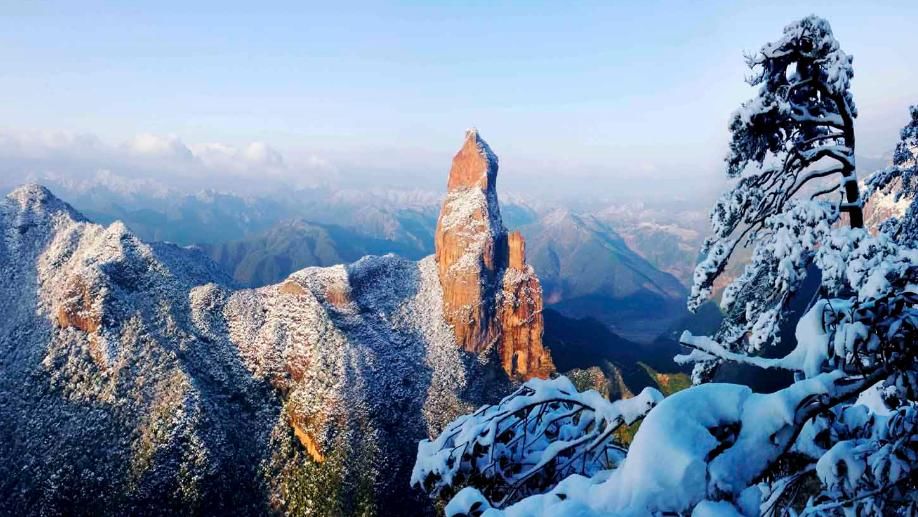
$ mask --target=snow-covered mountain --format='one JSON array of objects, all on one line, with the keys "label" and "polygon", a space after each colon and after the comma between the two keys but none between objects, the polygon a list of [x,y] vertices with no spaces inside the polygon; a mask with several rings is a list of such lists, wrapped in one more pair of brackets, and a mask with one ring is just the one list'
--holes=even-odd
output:
[{"label": "snow-covered mountain", "polygon": [[[473,130],[456,156],[435,234],[436,254],[416,261],[392,255],[363,257],[352,264],[300,269],[281,281],[253,289],[234,289],[234,280],[199,248],[142,241],[124,223],[95,224],[40,185],[24,185],[0,201],[0,385],[0,514],[61,514],[77,508],[90,513],[262,513],[278,511],[292,514],[423,513],[431,510],[427,499],[407,487],[418,439],[436,435],[445,423],[483,403],[498,400],[515,380],[551,374],[556,367],[543,341],[542,285],[528,261],[524,236],[505,228],[496,194],[497,157]],[[599,355],[622,390],[651,382],[636,363],[640,347],[607,332],[608,349]],[[589,368],[578,322],[553,313],[557,328],[550,336],[574,368]],[[679,288],[648,274],[655,293]]]},{"label": "snow-covered mountain", "polygon": [[215,244],[260,237],[264,233],[298,220],[315,224],[345,227],[366,238],[396,242],[426,255],[433,251],[433,234],[442,193],[426,191],[383,189],[352,190],[321,187],[279,189],[246,193],[230,190],[206,190],[191,192],[161,185],[153,181],[129,180],[106,172],[90,180],[75,181],[57,175],[39,176],[35,182],[46,186],[94,221],[105,224],[120,220],[142,239],[149,241],[169,241],[184,245],[197,244]]},{"label": "snow-covered mountain", "polygon": [[627,203],[607,206],[595,211],[594,217],[612,228],[625,242],[627,246],[658,269],[671,274],[677,278],[685,285],[690,285],[699,249],[710,228],[707,209],[688,205],[684,206],[675,203],[659,207],[648,206],[642,203]]},{"label": "snow-covered mountain", "polygon": [[[527,306],[521,295],[541,301],[537,280],[518,280],[533,277],[520,255],[499,266],[515,272],[486,291],[495,295],[497,341],[459,347],[455,327],[447,324],[440,274],[434,256],[415,262],[392,255],[366,257],[350,265],[299,270],[281,283],[255,289],[231,290],[231,280],[198,250],[142,242],[121,223],[102,226],[91,222],[41,186],[20,187],[0,202],[0,308],[4,313],[0,329],[0,513],[67,513],[78,506],[82,511],[127,514],[150,512],[257,513],[279,510],[295,514],[422,511],[426,502],[406,490],[417,439],[435,434],[451,418],[505,392],[509,379],[497,357],[507,355],[514,365],[540,350],[541,328],[514,317]],[[454,253],[464,264],[481,260],[460,250]]]},{"label": "snow-covered mountain", "polygon": [[[867,200],[863,209],[865,226],[872,232],[876,232],[879,228],[881,224],[891,218],[900,218],[904,216],[913,201],[910,196],[902,195],[901,188],[897,184],[896,188],[892,188],[885,190],[875,191]],[[862,189],[866,188],[862,185]]]},{"label": "snow-covered mountain", "polygon": [[405,478],[402,450],[410,452],[416,439],[433,431],[446,416],[477,401],[467,380],[484,366],[461,353],[441,315],[439,282],[431,259],[415,263],[392,256],[367,258],[350,266],[300,271],[282,284],[256,290],[232,291],[225,287],[227,279],[201,254],[175,247],[144,244],[118,222],[107,227],[92,224],[40,186],[26,186],[0,202],[0,264],[3,319],[0,325],[0,427],[0,513],[67,513],[78,506],[83,511],[127,514],[149,511],[182,511],[262,513],[272,508],[299,513],[355,512],[362,504],[386,507],[397,502],[386,499]]}]

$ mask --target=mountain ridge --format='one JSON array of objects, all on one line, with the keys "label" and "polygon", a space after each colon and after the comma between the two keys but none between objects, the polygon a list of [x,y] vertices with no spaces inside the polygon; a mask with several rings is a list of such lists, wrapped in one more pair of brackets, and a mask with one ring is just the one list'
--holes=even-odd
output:
[{"label": "mountain ridge", "polygon": [[201,250],[141,241],[122,223],[96,225],[42,187],[29,184],[0,199],[0,292],[6,319],[0,322],[0,432],[13,439],[0,442],[0,513],[64,513],[77,506],[91,512],[136,514],[153,512],[334,514],[428,512],[431,504],[422,495],[406,491],[418,439],[435,435],[446,422],[505,393],[513,378],[548,372],[528,367],[541,355],[541,326],[531,324],[541,314],[539,282],[526,262],[519,236],[508,238],[507,257],[491,288],[498,341],[466,352],[457,342],[457,327],[448,323],[441,270],[434,255],[416,262],[392,255],[364,257],[352,264],[300,269],[281,282],[254,289],[239,289]]},{"label": "mountain ridge", "polygon": [[[213,281],[211,261],[173,246],[143,244],[119,222],[104,228],[89,222],[45,189],[30,186],[14,192],[2,202],[4,236],[0,264],[9,275],[2,286],[8,318],[1,326],[0,355],[6,373],[0,387],[5,435],[18,438],[0,446],[5,511],[35,509],[55,513],[75,505],[128,513],[167,508],[209,508],[258,513],[257,508],[283,507],[300,511],[332,511],[314,506],[322,491],[337,487],[343,496],[330,499],[339,512],[352,513],[367,505],[386,509],[406,504],[405,497],[388,496],[405,484],[416,441],[435,432],[438,425],[484,400],[502,384],[499,361],[462,353],[442,316],[439,280],[432,257],[416,263],[392,255],[365,258],[349,266],[303,269],[282,283],[253,290],[234,290]],[[42,488],[41,479],[60,479],[60,487]],[[14,458],[22,458],[30,468],[25,476]],[[377,449],[365,451],[362,444],[370,436]],[[93,416],[67,408],[84,405]]]}]

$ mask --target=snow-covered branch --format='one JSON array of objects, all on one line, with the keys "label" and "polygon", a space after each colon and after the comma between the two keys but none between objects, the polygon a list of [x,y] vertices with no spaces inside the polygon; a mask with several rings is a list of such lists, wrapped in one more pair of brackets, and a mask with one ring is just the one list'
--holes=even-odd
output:
[{"label": "snow-covered branch", "polygon": [[447,426],[435,440],[424,440],[419,444],[417,459],[412,476],[412,483],[434,497],[450,495],[469,483],[482,489],[490,504],[501,506],[530,494],[546,490],[570,474],[590,475],[616,466],[623,456],[623,449],[614,442],[614,433],[623,425],[629,425],[644,416],[662,397],[658,390],[647,388],[634,398],[610,402],[594,391],[579,392],[565,376],[549,380],[532,379],[496,405],[482,407],[473,414],[461,417]]},{"label": "snow-covered branch", "polygon": [[[871,385],[880,374],[869,377],[848,377],[834,370],[796,383],[790,387],[772,394],[755,394],[748,387],[729,384],[706,384],[677,393],[664,400],[646,416],[625,458],[617,469],[593,478],[570,476],[551,490],[525,499],[498,512],[492,509],[490,515],[525,516],[556,516],[576,511],[578,515],[625,515],[680,514],[711,505],[732,509],[732,514],[755,515],[764,503],[774,505],[775,501],[762,500],[762,481],[800,437],[803,429],[816,415],[827,411]],[[449,504],[447,515],[470,514],[471,504],[481,511],[493,508],[477,490],[467,488]]]}]

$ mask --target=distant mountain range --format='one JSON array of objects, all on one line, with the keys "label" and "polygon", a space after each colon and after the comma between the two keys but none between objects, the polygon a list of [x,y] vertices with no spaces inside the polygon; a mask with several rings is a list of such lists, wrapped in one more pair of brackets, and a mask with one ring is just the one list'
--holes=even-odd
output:
[{"label": "distant mountain range", "polygon": [[556,210],[521,230],[528,237],[531,260],[543,282],[547,305],[564,314],[578,318],[590,317],[599,320],[624,337],[645,342],[652,341],[674,322],[688,313],[684,306],[687,290],[675,277],[658,269],[628,247],[623,238],[609,225],[592,216],[580,216],[564,210]]},{"label": "distant mountain range", "polygon": [[311,266],[328,266],[353,262],[366,255],[380,255],[392,253],[415,260],[429,254],[432,250],[415,245],[411,239],[407,242],[372,237],[343,226],[314,223],[299,219],[279,223],[259,234],[247,239],[200,245],[201,249],[229,273],[240,286],[262,286],[278,282],[294,271]]}]

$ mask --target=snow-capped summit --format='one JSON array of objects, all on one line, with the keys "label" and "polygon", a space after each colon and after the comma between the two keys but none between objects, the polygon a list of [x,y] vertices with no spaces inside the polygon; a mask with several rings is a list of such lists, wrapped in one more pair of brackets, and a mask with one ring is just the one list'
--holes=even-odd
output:
[{"label": "snow-capped summit", "polygon": [[20,224],[29,222],[45,221],[60,214],[76,221],[82,221],[86,219],[68,204],[54,196],[46,187],[34,183],[30,183],[15,189],[6,196],[9,203],[5,204],[6,209],[17,211]]}]

